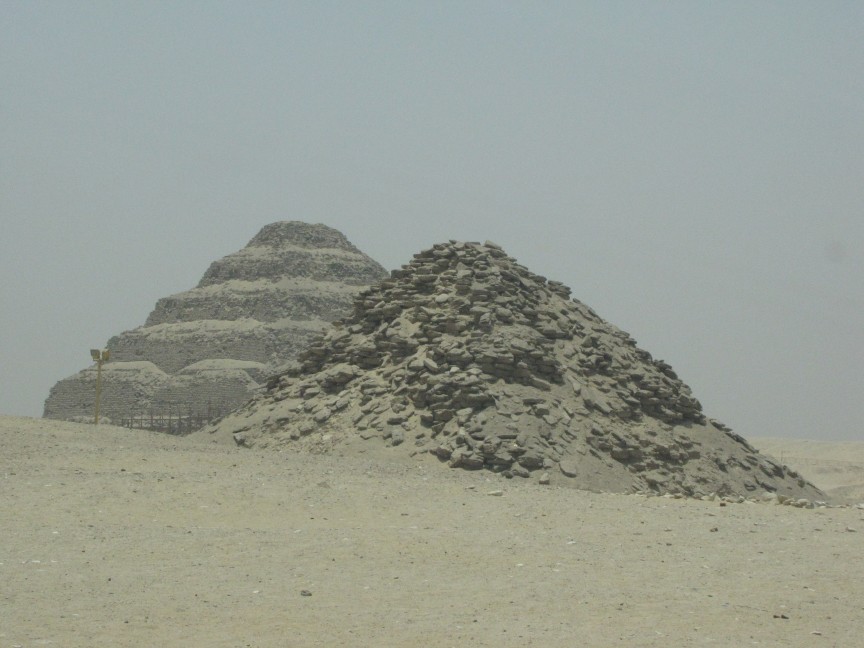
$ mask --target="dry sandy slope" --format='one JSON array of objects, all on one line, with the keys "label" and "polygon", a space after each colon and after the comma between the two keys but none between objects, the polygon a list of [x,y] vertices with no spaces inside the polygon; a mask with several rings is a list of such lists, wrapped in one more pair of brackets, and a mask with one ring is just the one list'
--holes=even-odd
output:
[{"label": "dry sandy slope", "polygon": [[773,456],[785,464],[800,472],[836,500],[853,503],[864,501],[864,442],[842,442],[773,438],[755,438],[750,441],[755,447]]},{"label": "dry sandy slope", "polygon": [[858,646],[864,629],[864,511],[855,508],[810,510],[759,504],[720,505],[709,502],[584,493],[446,469],[429,457],[399,463],[374,450],[348,458],[258,452],[119,428],[0,417],[0,646],[474,646]]}]

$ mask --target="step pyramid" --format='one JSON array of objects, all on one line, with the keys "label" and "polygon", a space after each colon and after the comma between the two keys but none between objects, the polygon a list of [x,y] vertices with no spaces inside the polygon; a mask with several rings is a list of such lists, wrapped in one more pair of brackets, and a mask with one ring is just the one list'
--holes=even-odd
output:
[{"label": "step pyramid", "polygon": [[[327,226],[291,221],[268,224],[242,249],[212,263],[195,288],[159,300],[144,325],[111,338],[107,344],[112,359],[103,366],[102,412],[106,420],[119,424],[134,418],[145,427],[157,427],[184,417],[185,426],[230,411],[250,399],[268,375],[279,372],[321,331],[350,312],[355,295],[363,288],[387,276],[385,269],[351,244],[343,234]],[[92,421],[95,395],[96,367],[92,366],[55,384],[45,402],[45,418]]]},{"label": "step pyramid", "polygon": [[394,452],[429,453],[453,468],[484,469],[510,477],[519,477],[601,491],[760,496],[767,492],[793,497],[822,499],[823,494],[799,475],[761,454],[720,422],[706,418],[697,399],[666,362],[655,359],[623,331],[604,321],[590,307],[570,297],[569,287],[530,272],[496,245],[450,241],[416,254],[411,262],[356,297],[352,314],[330,328],[299,356],[297,366],[270,380],[264,392],[208,430],[244,446],[260,448],[295,448],[321,452],[359,439],[392,447]]}]

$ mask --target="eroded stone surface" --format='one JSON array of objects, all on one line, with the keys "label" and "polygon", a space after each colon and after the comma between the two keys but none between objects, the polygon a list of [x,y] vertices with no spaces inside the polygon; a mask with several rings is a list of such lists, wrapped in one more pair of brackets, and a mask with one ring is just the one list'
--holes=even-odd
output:
[{"label": "eroded stone surface", "polygon": [[[103,392],[101,408],[105,420],[118,423],[135,415],[142,418],[196,415],[206,417],[227,412],[251,398],[267,375],[276,373],[331,322],[350,313],[354,297],[361,288],[386,276],[386,270],[351,244],[343,234],[329,227],[298,222],[277,222],[263,228],[246,247],[211,264],[197,287],[159,300],[144,326],[119,334],[108,342],[112,360],[103,366]],[[95,365],[55,384],[45,403],[45,418],[92,421],[96,374]]]},{"label": "eroded stone surface", "polygon": [[757,453],[745,440],[703,414],[700,403],[667,363],[653,358],[627,334],[601,319],[592,309],[570,297],[570,288],[532,273],[496,245],[451,241],[416,254],[411,262],[356,298],[352,314],[324,333],[300,355],[297,367],[269,381],[266,391],[210,430],[213,434],[232,435],[240,445],[260,447],[300,446],[317,452],[357,438],[399,447],[400,451],[431,453],[453,468],[486,469],[511,477],[531,476],[593,490],[670,492],[693,495],[777,492],[790,496],[819,497],[818,489],[770,459]]}]

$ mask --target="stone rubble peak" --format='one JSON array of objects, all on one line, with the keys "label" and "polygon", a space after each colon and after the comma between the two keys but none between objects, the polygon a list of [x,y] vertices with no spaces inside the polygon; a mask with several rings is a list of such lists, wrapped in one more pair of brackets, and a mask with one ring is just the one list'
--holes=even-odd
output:
[{"label": "stone rubble peak", "polygon": [[312,343],[289,372],[271,379],[266,392],[224,420],[220,429],[232,431],[238,444],[263,447],[296,444],[317,449],[356,436],[435,455],[452,467],[490,470],[506,477],[540,475],[549,483],[549,473],[573,485],[591,490],[677,492],[694,495],[780,491],[808,497],[819,490],[760,454],[721,424],[707,420],[700,404],[667,363],[652,358],[628,334],[602,320],[592,309],[570,297],[570,287],[531,272],[494,243],[450,241],[417,253],[409,263],[355,296],[352,313]]}]

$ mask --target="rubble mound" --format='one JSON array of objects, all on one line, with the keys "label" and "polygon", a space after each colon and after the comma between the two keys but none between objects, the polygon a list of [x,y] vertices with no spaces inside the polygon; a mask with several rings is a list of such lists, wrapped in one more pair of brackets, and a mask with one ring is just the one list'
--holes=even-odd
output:
[{"label": "rubble mound", "polygon": [[484,469],[510,477],[532,477],[544,483],[564,483],[584,489],[617,492],[649,491],[689,495],[761,495],[766,491],[788,496],[820,499],[821,492],[797,474],[763,455],[722,424],[706,417],[699,402],[666,362],[654,359],[627,334],[601,319],[593,310],[571,297],[567,286],[532,273],[496,245],[450,241],[417,254],[411,262],[356,297],[352,314],[325,332],[300,355],[298,365],[271,380],[264,392],[208,430],[211,434],[232,435],[237,444],[261,448],[290,446],[319,452],[358,438],[413,452],[429,452],[452,468]]},{"label": "rubble mound", "polygon": [[[212,263],[196,288],[160,299],[144,325],[114,337],[107,344],[112,360],[103,366],[102,412],[105,419],[117,423],[149,425],[149,421],[184,418],[186,430],[190,419],[206,420],[234,409],[252,397],[269,375],[280,372],[321,331],[350,312],[356,292],[388,275],[384,268],[352,245],[341,232],[326,226],[293,221],[268,224],[242,249]],[[95,393],[96,371],[95,365],[55,384],[45,404],[45,418],[92,421]]]}]

